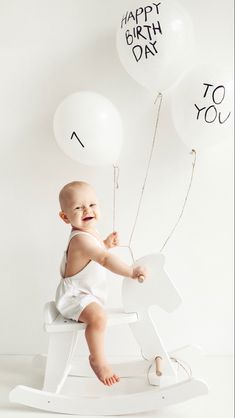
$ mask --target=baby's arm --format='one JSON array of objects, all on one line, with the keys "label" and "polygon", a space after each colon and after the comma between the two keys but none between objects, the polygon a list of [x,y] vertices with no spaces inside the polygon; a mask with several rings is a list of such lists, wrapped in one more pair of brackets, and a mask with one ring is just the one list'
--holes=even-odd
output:
[{"label": "baby's arm", "polygon": [[138,278],[138,276],[142,274],[145,275],[146,273],[145,268],[136,267],[134,268],[123,262],[120,258],[115,255],[110,253],[106,250],[99,247],[90,236],[84,236],[78,235],[73,238],[76,244],[74,247],[75,255],[76,257],[76,247],[77,249],[78,255],[82,253],[85,256],[93,260],[114,273],[127,277],[134,278]]}]

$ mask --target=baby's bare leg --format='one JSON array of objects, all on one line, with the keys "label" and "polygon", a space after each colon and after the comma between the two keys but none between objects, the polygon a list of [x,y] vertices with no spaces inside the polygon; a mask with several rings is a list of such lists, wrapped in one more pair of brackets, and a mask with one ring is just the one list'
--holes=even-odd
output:
[{"label": "baby's bare leg", "polygon": [[93,302],[86,307],[82,312],[79,318],[79,320],[87,324],[85,332],[86,339],[89,347],[90,354],[89,358],[91,367],[99,379],[105,384],[110,386],[115,383],[119,382],[119,377],[113,373],[105,358],[104,347],[104,340],[106,324],[107,320],[106,315],[104,311],[101,306],[97,303]]}]

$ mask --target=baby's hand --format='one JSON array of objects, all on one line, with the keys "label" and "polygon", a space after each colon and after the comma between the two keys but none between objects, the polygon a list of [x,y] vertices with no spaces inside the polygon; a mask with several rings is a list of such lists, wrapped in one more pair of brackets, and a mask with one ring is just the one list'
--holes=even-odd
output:
[{"label": "baby's hand", "polygon": [[139,279],[141,275],[141,279],[145,280],[147,277],[149,273],[147,268],[144,266],[137,266],[133,268],[132,280],[133,279]]},{"label": "baby's hand", "polygon": [[107,248],[112,248],[119,245],[119,236],[117,232],[114,232],[112,233],[108,236],[104,242]]}]

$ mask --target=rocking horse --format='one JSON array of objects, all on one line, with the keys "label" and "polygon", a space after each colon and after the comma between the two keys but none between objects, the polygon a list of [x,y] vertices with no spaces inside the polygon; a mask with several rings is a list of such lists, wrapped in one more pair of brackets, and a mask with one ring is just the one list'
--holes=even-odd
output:
[{"label": "rocking horse", "polygon": [[[191,399],[208,393],[208,388],[205,382],[192,376],[180,377],[172,357],[167,351],[158,333],[156,325],[151,316],[150,307],[156,304],[169,313],[174,311],[182,301],[180,294],[164,270],[164,255],[155,253],[144,257],[136,261],[136,264],[148,266],[149,276],[143,283],[127,278],[123,278],[122,293],[123,307],[118,311],[108,310],[108,326],[114,326],[118,324],[128,324],[137,342],[141,349],[142,359],[124,363],[115,364],[115,372],[122,378],[141,378],[143,382],[143,388],[134,393],[126,393],[110,394],[107,388],[104,395],[83,395],[79,394],[70,396],[62,391],[66,381],[70,375],[79,379],[86,377],[90,379],[96,379],[91,370],[81,372],[80,366],[73,361],[78,338],[85,329],[85,324],[63,318],[56,309],[54,302],[49,302],[45,305],[44,314],[44,330],[49,334],[49,345],[46,363],[43,387],[39,389],[20,385],[15,387],[10,393],[10,401],[46,411],[86,416],[91,415],[97,416],[134,414],[159,409]],[[37,356],[35,363],[43,357]]]}]

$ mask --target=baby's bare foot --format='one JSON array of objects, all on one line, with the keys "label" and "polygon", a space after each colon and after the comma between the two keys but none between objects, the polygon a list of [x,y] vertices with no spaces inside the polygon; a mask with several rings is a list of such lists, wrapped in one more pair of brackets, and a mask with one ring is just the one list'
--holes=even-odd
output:
[{"label": "baby's bare foot", "polygon": [[97,376],[101,382],[102,382],[106,385],[110,386],[118,382],[119,382],[120,378],[115,374],[113,373],[111,368],[110,367],[107,363],[100,363],[94,360],[90,354],[89,358],[90,364],[94,372]]}]

